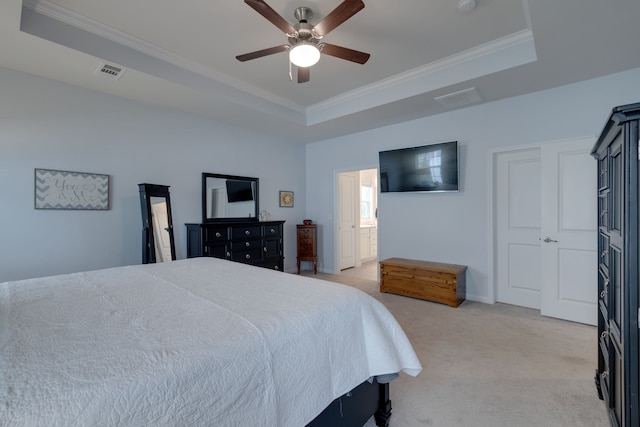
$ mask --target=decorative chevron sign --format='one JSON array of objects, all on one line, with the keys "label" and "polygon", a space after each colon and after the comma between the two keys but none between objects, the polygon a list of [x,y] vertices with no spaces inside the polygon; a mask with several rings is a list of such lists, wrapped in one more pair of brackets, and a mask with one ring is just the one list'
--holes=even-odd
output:
[{"label": "decorative chevron sign", "polygon": [[109,175],[41,169],[35,169],[35,209],[44,209],[83,210],[109,210]]}]

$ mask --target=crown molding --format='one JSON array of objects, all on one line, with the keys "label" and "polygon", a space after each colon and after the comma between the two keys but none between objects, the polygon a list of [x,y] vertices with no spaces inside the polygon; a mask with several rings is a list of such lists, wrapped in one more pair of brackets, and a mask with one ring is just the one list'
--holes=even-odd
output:
[{"label": "crown molding", "polygon": [[[108,26],[46,0],[24,0],[23,5],[37,13],[105,39],[187,70],[241,91],[245,92],[286,108],[296,111],[304,111],[304,107],[279,97],[271,93],[245,83],[191,60],[127,33]],[[136,68],[126,64],[121,64],[130,68]]]},{"label": "crown molding", "polygon": [[[308,125],[315,124],[341,116],[371,108],[468,80],[477,77],[537,60],[533,36],[529,28],[470,49],[356,89],[312,105],[306,109]],[[478,63],[484,63],[483,67],[478,67]],[[341,112],[336,111],[341,106]]]}]

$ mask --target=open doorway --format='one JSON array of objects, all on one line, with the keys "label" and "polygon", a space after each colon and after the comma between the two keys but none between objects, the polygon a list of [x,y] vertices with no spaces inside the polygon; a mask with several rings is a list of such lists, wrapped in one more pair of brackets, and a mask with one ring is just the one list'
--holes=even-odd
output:
[{"label": "open doorway", "polygon": [[370,267],[372,263],[377,265],[378,239],[377,209],[378,195],[378,173],[377,168],[347,172],[338,173],[338,195],[337,199],[338,207],[338,260],[339,270],[356,269],[349,274],[355,274],[356,270],[364,265]]}]

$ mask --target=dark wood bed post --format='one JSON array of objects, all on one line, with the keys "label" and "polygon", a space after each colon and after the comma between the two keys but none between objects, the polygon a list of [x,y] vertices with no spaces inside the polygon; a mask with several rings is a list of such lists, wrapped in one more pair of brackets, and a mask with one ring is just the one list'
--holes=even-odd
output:
[{"label": "dark wood bed post", "polygon": [[389,390],[389,382],[384,384],[378,384],[379,390],[379,394],[378,409],[374,415],[375,420],[378,427],[388,427],[391,415],[392,409]]}]

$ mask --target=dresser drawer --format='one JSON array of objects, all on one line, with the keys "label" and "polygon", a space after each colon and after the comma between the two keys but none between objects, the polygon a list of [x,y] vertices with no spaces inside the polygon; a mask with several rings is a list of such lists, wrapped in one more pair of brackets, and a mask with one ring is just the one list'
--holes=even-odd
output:
[{"label": "dresser drawer", "polygon": [[307,240],[300,240],[299,243],[299,249],[301,253],[308,254],[312,254],[314,251],[314,247],[312,238]]},{"label": "dresser drawer", "polygon": [[235,252],[240,251],[254,249],[259,249],[262,247],[260,239],[256,239],[252,240],[241,240],[231,241],[231,250]]},{"label": "dresser drawer", "polygon": [[598,197],[598,213],[599,211],[598,225],[606,229],[610,229],[609,215],[608,210],[609,212],[609,191],[602,191]]},{"label": "dresser drawer", "polygon": [[233,261],[246,262],[244,263],[258,262],[262,260],[262,248],[254,248],[256,249],[240,250],[235,250],[231,251],[231,260]]},{"label": "dresser drawer", "polygon": [[204,229],[204,239],[206,243],[213,242],[224,242],[228,240],[228,228],[223,226],[219,227],[208,227]]},{"label": "dresser drawer", "polygon": [[315,230],[310,228],[300,228],[299,230],[298,228],[299,237],[302,238],[313,238],[314,234],[315,234]]},{"label": "dresser drawer", "polygon": [[268,237],[281,236],[282,232],[281,231],[281,227],[276,225],[266,225],[262,228],[264,228],[264,237]]},{"label": "dresser drawer", "polygon": [[231,236],[232,240],[235,240],[251,238],[261,238],[261,226],[257,225],[255,226],[233,226],[231,232]]},{"label": "dresser drawer", "polygon": [[608,156],[603,156],[598,159],[598,186],[600,190],[605,189],[609,187],[609,182],[608,161],[609,160]]}]

